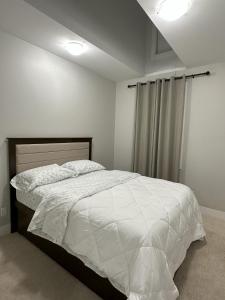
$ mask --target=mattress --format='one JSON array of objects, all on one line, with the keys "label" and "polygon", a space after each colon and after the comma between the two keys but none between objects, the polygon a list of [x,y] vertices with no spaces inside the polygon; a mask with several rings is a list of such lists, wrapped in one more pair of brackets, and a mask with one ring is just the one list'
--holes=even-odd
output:
[{"label": "mattress", "polygon": [[43,195],[39,193],[31,192],[25,192],[17,190],[16,189],[16,193],[17,201],[23,204],[29,208],[35,211],[39,205],[42,199]]},{"label": "mattress", "polygon": [[[66,184],[70,186],[71,185],[73,186],[76,181],[77,183],[77,178],[70,178],[54,183],[37,187],[33,190],[29,192],[26,192],[16,189],[16,193],[17,201],[23,204],[29,208],[35,211],[38,207],[41,202],[49,192],[48,191],[50,190],[59,189]],[[82,175],[84,176],[80,176],[80,177],[84,177],[87,175]],[[97,172],[92,172],[95,173]]]},{"label": "mattress", "polygon": [[38,187],[33,190],[29,192],[25,192],[17,189],[16,192],[17,201],[23,204],[31,209],[35,211],[38,207],[42,200],[48,192],[49,189],[60,188],[60,186],[64,185],[64,182],[71,183],[72,183],[77,180],[74,178],[71,178],[64,180],[51,184],[45,185]]}]

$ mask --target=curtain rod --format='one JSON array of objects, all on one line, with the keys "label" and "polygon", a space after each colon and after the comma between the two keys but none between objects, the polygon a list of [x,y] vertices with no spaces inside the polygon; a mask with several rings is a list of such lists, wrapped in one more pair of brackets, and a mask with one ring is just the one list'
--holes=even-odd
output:
[{"label": "curtain rod", "polygon": [[[211,74],[210,71],[206,71],[206,72],[189,75],[187,75],[186,74],[185,79],[198,77],[205,76],[209,76]],[[132,88],[137,86],[137,84],[132,84],[134,85],[128,85],[128,88]],[[183,76],[178,76],[180,77],[175,77],[175,80],[179,80],[183,78]],[[141,85],[146,85],[147,83],[148,82],[145,82],[141,83]],[[151,84],[153,84],[157,81],[150,81]],[[168,81],[171,79],[167,79],[164,81]]]}]

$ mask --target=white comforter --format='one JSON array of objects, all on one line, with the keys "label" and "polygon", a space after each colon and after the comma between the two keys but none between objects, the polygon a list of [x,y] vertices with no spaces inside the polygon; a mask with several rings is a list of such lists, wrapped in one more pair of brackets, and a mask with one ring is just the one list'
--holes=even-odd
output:
[{"label": "white comforter", "polygon": [[129,300],[175,300],[178,296],[178,291],[173,281],[173,276],[185,257],[186,251],[192,242],[205,236],[198,204],[192,191],[186,186],[166,181],[141,176],[133,173],[118,171],[98,171],[72,179],[65,180],[59,183],[36,188],[41,192],[45,191],[45,195],[35,213],[28,230],[43,237],[47,238],[63,247],[68,251],[78,257],[86,264],[102,276],[107,277],[115,287],[127,295]]}]

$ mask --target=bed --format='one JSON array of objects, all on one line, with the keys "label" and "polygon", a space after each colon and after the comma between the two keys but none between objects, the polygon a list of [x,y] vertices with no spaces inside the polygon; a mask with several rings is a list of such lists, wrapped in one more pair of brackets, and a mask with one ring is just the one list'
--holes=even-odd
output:
[{"label": "bed", "polygon": [[[52,201],[44,201],[41,195],[31,195],[27,198],[10,187],[11,201],[11,221],[12,232],[17,231],[28,239],[65,268],[91,289],[104,299],[155,300],[161,299],[172,300],[177,298],[178,292],[173,281],[173,276],[185,257],[187,249],[193,241],[203,238],[205,234],[203,228],[198,204],[191,190],[185,186],[165,181],[148,178],[133,173],[118,171],[106,171],[102,170],[76,179],[70,179],[56,186],[51,186],[46,192]],[[62,164],[72,160],[91,159],[92,138],[54,138],[52,139],[9,139],[9,171],[10,179],[20,172],[29,169],[53,163]],[[58,209],[62,202],[69,203],[68,209],[63,203],[63,210]],[[86,186],[78,192],[79,197],[74,195],[80,186]],[[67,220],[63,226],[58,220]],[[60,191],[56,198],[55,190]],[[42,220],[43,214],[46,221]]]}]

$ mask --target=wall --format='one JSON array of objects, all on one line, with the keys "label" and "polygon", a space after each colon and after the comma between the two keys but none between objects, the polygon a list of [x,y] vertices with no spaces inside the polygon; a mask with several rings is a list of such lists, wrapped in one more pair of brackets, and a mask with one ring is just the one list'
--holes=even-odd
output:
[{"label": "wall", "polygon": [[[88,70],[60,58],[50,53],[5,33],[0,32],[0,207],[5,207],[9,210],[7,147],[5,140],[8,137],[62,137],[69,136],[73,137],[82,136],[90,136],[94,138],[93,153],[93,159],[101,162],[111,169],[113,162],[114,128],[115,94],[115,84],[108,80],[102,78]],[[9,222],[9,215],[5,218],[0,218],[0,226]]]},{"label": "wall", "polygon": [[[188,82],[188,91],[186,112],[185,141],[184,145],[183,162],[182,181],[194,190],[201,205],[211,208],[225,211],[225,83],[225,63],[186,70],[186,74],[198,73],[209,69],[213,74],[208,77],[196,78]],[[115,133],[114,165],[116,169],[131,170],[132,147],[135,104],[135,89],[128,89],[126,84],[136,83],[137,79],[132,81],[117,83],[116,102]],[[179,72],[171,72],[167,74],[158,74],[147,78],[152,79],[158,77],[167,77],[171,75],[181,74],[185,71]],[[141,77],[140,81],[148,79]]]}]

